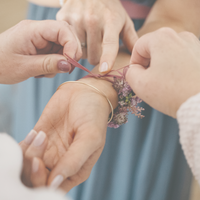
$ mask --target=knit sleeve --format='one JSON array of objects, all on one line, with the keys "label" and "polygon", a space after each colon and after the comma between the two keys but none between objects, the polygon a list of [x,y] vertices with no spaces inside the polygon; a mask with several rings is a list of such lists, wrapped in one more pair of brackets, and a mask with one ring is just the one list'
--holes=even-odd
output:
[{"label": "knit sleeve", "polygon": [[200,93],[190,98],[185,102],[182,104],[177,112],[177,119],[179,124],[179,128],[180,142],[186,158],[189,165],[193,173],[199,184],[200,184]]}]

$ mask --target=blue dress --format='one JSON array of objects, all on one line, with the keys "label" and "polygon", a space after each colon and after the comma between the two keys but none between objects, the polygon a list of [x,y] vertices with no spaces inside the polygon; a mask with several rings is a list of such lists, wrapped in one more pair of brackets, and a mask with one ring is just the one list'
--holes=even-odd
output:
[{"label": "blue dress", "polygon": [[[143,103],[145,118],[141,120],[133,115],[129,115],[129,122],[117,129],[112,129],[108,128],[105,147],[102,154],[93,169],[89,179],[80,185],[72,189],[68,194],[75,200],[188,200],[190,191],[191,179],[191,173],[185,159],[179,143],[178,128],[176,120],[162,114]],[[32,78],[22,83],[18,84],[15,100],[14,131],[15,138],[20,142],[25,137],[28,132],[32,129],[39,118],[45,106],[59,85],[65,81],[70,80],[77,80],[86,74],[78,68],[71,75],[65,74],[58,74],[54,79],[36,79]],[[36,20],[50,19],[54,19],[58,9],[37,6],[33,4],[29,4],[28,18]],[[154,1],[137,0],[136,2],[149,5],[152,5]],[[137,30],[142,25],[143,20],[135,20],[134,22]],[[80,63],[90,69],[93,67],[85,60],[81,60]]]}]

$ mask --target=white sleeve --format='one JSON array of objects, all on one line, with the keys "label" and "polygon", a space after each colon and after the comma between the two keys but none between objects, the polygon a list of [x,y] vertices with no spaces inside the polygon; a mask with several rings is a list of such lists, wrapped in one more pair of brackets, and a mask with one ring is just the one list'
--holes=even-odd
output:
[{"label": "white sleeve", "polygon": [[179,124],[179,128],[180,142],[186,158],[189,165],[191,169],[193,174],[197,180],[200,185],[200,93],[190,98],[180,106],[179,110],[177,112],[177,119]]}]

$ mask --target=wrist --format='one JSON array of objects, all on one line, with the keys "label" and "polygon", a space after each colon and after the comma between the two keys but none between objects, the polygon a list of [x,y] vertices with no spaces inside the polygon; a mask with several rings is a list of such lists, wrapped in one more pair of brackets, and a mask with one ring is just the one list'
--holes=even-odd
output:
[{"label": "wrist", "polygon": [[116,90],[113,88],[112,83],[109,82],[105,80],[93,78],[83,78],[79,80],[82,82],[87,83],[95,87],[101,91],[107,96],[111,103],[114,109],[117,107],[118,103],[118,96]]}]

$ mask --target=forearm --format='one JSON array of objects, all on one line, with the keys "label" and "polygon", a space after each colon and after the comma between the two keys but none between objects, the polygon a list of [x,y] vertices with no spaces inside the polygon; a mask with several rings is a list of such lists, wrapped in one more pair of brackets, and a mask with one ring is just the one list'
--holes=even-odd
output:
[{"label": "forearm", "polygon": [[187,0],[183,1],[179,0],[158,0],[154,5],[150,13],[141,29],[138,31],[138,35],[141,36],[146,33],[154,31],[162,27],[168,27],[172,28],[176,31],[179,32],[184,31],[188,31],[194,33],[198,38],[200,35],[200,25],[199,20],[200,6],[200,2],[197,0]]}]

